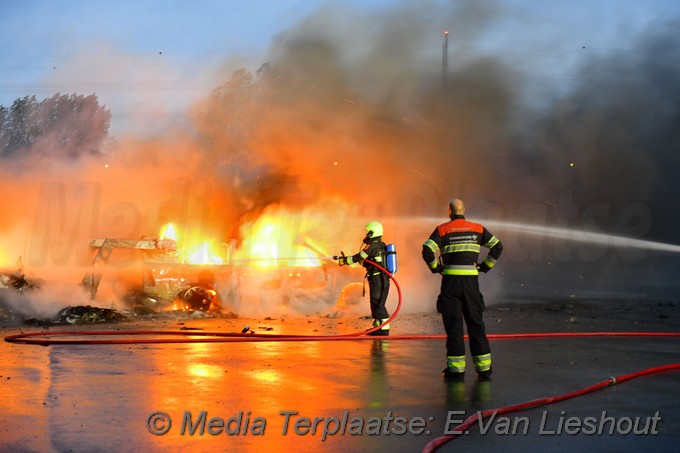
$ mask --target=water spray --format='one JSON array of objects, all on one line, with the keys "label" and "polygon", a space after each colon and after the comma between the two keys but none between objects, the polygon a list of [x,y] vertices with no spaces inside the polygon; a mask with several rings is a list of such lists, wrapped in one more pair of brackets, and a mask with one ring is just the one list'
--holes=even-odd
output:
[{"label": "water spray", "polygon": [[[667,252],[676,253],[680,253],[680,245],[673,244],[627,237],[573,228],[565,228],[535,225],[522,222],[483,220],[475,220],[495,230],[520,233],[530,235],[577,242],[605,245],[626,248],[634,248]],[[441,217],[414,218],[417,223],[437,224],[444,223]]]},{"label": "water spray", "polygon": [[583,230],[533,225],[525,223],[515,222],[491,221],[481,221],[485,224],[502,231],[508,231],[578,242],[598,244],[619,247],[639,248],[643,249],[661,251],[676,253],[680,253],[680,245],[658,242]]}]

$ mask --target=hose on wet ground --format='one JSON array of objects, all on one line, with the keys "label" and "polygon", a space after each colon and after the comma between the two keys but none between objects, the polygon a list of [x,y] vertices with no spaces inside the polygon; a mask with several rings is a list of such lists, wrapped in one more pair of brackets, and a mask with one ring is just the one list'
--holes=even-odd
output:
[{"label": "hose on wet ground", "polygon": [[[393,283],[397,291],[398,297],[396,308],[390,317],[382,323],[364,331],[343,334],[325,335],[308,335],[241,333],[231,333],[188,330],[143,330],[89,331],[85,330],[77,331],[49,331],[10,335],[4,338],[6,342],[46,346],[71,344],[130,344],[165,343],[208,343],[231,342],[280,341],[333,341],[355,339],[361,339],[370,340],[374,338],[372,334],[393,321],[400,311],[403,299],[401,289],[393,274],[377,263],[366,259],[367,263],[371,264],[387,275]],[[87,337],[115,337],[125,336],[134,338],[84,338]],[[178,338],[151,338],[153,337],[180,337]],[[440,336],[430,336],[434,338],[440,338]],[[56,337],[72,337],[70,338],[54,338]]]},{"label": "hose on wet ground", "polygon": [[[345,334],[327,335],[302,335],[212,332],[185,330],[176,331],[164,330],[72,331],[49,331],[18,334],[5,337],[5,342],[47,346],[54,345],[94,344],[203,343],[286,341],[335,341],[384,339],[397,340],[415,340],[444,339],[447,335],[404,335],[384,337],[370,335],[395,319],[402,306],[402,294],[400,286],[392,274],[379,264],[368,261],[390,277],[398,293],[397,307],[389,318],[379,325],[364,331]],[[472,415],[448,434],[435,438],[424,447],[423,452],[430,453],[457,437],[478,422],[495,414],[503,414],[525,410],[577,397],[643,376],[680,369],[680,362],[649,368],[629,374],[613,377],[593,385],[560,395],[541,398],[525,402],[479,412]],[[488,339],[514,339],[537,338],[579,337],[679,337],[680,333],[669,332],[554,332],[543,333],[489,334]],[[92,337],[128,336],[133,338],[92,338]]]},{"label": "hose on wet ground", "polygon": [[[489,409],[475,413],[469,417],[461,424],[452,429],[449,434],[446,434],[431,441],[424,447],[423,453],[430,453],[467,431],[470,427],[484,419],[496,415],[500,415],[534,408],[585,395],[638,377],[680,369],[680,363],[669,364],[653,367],[632,373],[610,378],[593,385],[589,386],[570,392],[559,395],[541,398],[494,409]],[[678,334],[671,333],[669,336],[678,336]]]}]

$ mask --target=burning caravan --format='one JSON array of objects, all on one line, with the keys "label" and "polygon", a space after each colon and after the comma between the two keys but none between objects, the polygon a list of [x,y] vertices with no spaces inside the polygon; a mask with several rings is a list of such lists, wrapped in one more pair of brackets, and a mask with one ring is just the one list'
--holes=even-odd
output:
[{"label": "burning caravan", "polygon": [[83,278],[82,283],[94,301],[107,263],[116,249],[139,250],[142,264],[138,283],[127,293],[126,300],[136,312],[185,311],[200,311],[208,313],[239,310],[252,305],[263,307],[287,307],[295,311],[323,310],[333,305],[344,287],[358,278],[350,272],[338,272],[334,262],[328,260],[318,248],[306,242],[294,242],[281,245],[256,237],[247,237],[238,249],[234,243],[215,245],[206,241],[192,247],[185,242],[180,247],[167,227],[159,238],[143,238],[139,240],[104,238],[91,240],[89,244],[96,253],[89,273]]}]

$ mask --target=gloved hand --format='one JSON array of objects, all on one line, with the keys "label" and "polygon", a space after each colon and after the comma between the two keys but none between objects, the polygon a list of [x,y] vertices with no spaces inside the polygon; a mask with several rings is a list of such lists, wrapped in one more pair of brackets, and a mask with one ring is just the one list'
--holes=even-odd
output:
[{"label": "gloved hand", "polygon": [[444,266],[440,263],[434,268],[432,268],[430,269],[433,274],[436,274],[441,273],[444,268]]},{"label": "gloved hand", "polygon": [[341,256],[333,256],[332,259],[337,261],[339,266],[347,265],[347,257],[346,257],[343,252]]},{"label": "gloved hand", "polygon": [[484,262],[480,262],[482,263],[476,263],[476,266],[479,272],[487,273],[490,269],[490,267]]}]

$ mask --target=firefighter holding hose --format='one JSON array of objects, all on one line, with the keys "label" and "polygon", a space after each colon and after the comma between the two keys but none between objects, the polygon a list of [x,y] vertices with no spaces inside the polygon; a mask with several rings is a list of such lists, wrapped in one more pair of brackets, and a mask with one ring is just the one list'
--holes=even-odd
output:
[{"label": "firefighter holding hose", "polygon": [[[478,276],[479,272],[487,272],[493,268],[503,249],[501,242],[482,225],[468,221],[464,218],[465,206],[461,199],[454,199],[449,202],[449,216],[451,220],[438,226],[423,245],[422,256],[432,273],[442,274],[441,288],[437,301],[437,310],[441,314],[446,333],[447,367],[442,371],[446,380],[462,380],[465,370],[464,321],[467,327],[470,350],[476,372],[481,379],[489,379],[492,373],[491,353],[483,319],[483,312],[485,308],[483,297],[479,289]],[[489,248],[489,252],[483,262],[478,262],[481,247]]]},{"label": "firefighter holding hose", "polygon": [[[383,227],[379,221],[370,221],[365,228],[366,232],[361,250],[357,254],[350,256],[343,255],[334,257],[340,266],[360,263],[366,270],[366,278],[369,284],[369,293],[371,314],[373,319],[372,326],[376,327],[386,322],[390,317],[385,305],[388,295],[390,285],[389,276],[367,261],[371,261],[386,268],[386,244],[382,241]],[[390,331],[390,324],[385,324],[379,329],[369,335],[388,336]]]}]

